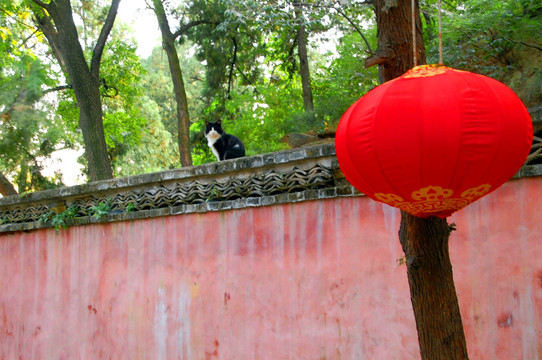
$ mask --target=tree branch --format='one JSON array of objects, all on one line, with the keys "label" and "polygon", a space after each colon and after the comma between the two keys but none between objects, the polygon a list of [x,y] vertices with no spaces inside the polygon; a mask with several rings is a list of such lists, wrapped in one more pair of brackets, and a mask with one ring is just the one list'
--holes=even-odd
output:
[{"label": "tree branch", "polygon": [[[286,50],[288,50],[288,57],[283,61],[282,65],[285,66],[285,64],[289,62],[290,63],[292,64],[292,69],[294,69],[297,67],[297,63],[294,54],[296,47],[297,49],[298,41],[298,37],[294,35],[293,40],[293,41],[290,48]],[[289,74],[290,79],[292,79],[294,70],[292,70]],[[288,37],[292,37],[295,32],[292,30],[289,35]]]},{"label": "tree branch", "polygon": [[[27,89],[23,86],[17,95],[17,96],[11,104],[4,109],[4,111],[0,112],[0,120],[10,125],[10,120],[13,112],[22,110],[24,108],[31,106],[31,102],[27,99],[26,100],[27,94]],[[52,92],[67,89],[73,87],[70,85],[64,85],[42,91],[42,95]]]},{"label": "tree branch", "polygon": [[22,41],[21,46],[24,46],[34,35],[40,31],[39,29],[35,29],[33,32]]},{"label": "tree branch", "polygon": [[378,51],[377,52],[377,53],[365,59],[365,68],[367,68],[371,67],[375,65],[380,65],[390,60],[394,56],[393,52],[389,49],[386,50]]},{"label": "tree branch", "polygon": [[49,10],[49,4],[47,4],[39,0],[32,0],[34,3],[43,8],[47,10]]},{"label": "tree branch", "polygon": [[376,55],[372,55],[374,56],[371,56],[365,60],[365,68],[367,68],[371,67],[375,65],[379,65],[384,63],[390,58],[386,58]]},{"label": "tree branch", "polygon": [[504,37],[504,39],[510,42],[520,44],[529,47],[533,48],[542,52],[542,47],[540,47],[536,45],[534,45],[520,41],[514,40],[507,37]]},{"label": "tree branch", "polygon": [[[4,9],[0,8],[0,12],[4,14],[5,16],[5,17],[9,18],[15,22],[20,24],[25,27],[31,30],[35,30],[35,27],[35,26],[30,25],[23,21],[13,14],[12,14],[8,12]],[[34,32],[35,33],[37,31],[34,31]]]},{"label": "tree branch", "polygon": [[101,59],[106,42],[114,24],[120,2],[122,0],[112,0],[110,8],[105,22],[102,28],[98,39],[93,51],[91,63],[90,68],[91,73],[95,78],[99,78],[99,70]]},{"label": "tree branch", "polygon": [[[339,8],[334,5],[336,4],[330,5],[311,4],[307,3],[297,3],[296,2],[297,6],[302,6],[316,8],[327,8],[335,11],[347,20],[350,24],[360,35],[364,41],[367,47],[370,54],[375,54],[371,47],[367,39],[361,30],[353,20],[349,17]],[[372,5],[374,1],[365,1],[360,4],[363,5]],[[338,3],[339,7],[342,4]]]},{"label": "tree branch", "polygon": [[[116,97],[119,93],[119,90],[114,86],[112,86],[108,85],[105,79],[106,78],[101,78],[100,81],[101,85],[104,87],[105,91],[103,92],[101,92],[102,97],[112,98]],[[112,89],[114,90],[114,94],[112,95],[108,94],[107,91],[109,90]]]},{"label": "tree branch", "polygon": [[245,80],[247,83],[253,86],[254,86],[253,91],[256,94],[260,94],[254,85],[242,70],[237,67],[237,70]]},{"label": "tree branch", "polygon": [[22,87],[19,91],[16,97],[13,101],[5,110],[0,113],[0,120],[8,124],[13,128],[13,126],[11,123],[11,117],[13,112],[17,110],[21,110],[29,106],[28,102],[26,100],[27,95],[27,91],[26,87]]},{"label": "tree branch", "polygon": [[193,27],[194,27],[201,24],[216,24],[216,23],[210,20],[204,19],[206,20],[198,20],[192,21],[187,24],[182,25],[174,34],[173,32],[173,38],[175,39],[183,34]]},{"label": "tree branch", "polygon": [[232,37],[233,45],[233,51],[232,60],[230,65],[230,69],[228,83],[227,96],[229,100],[230,98],[230,93],[233,75],[234,71],[234,67],[236,62],[237,56],[237,42],[235,37]]},{"label": "tree branch", "polygon": [[333,6],[332,8],[336,11],[348,21],[351,25],[360,35],[364,41],[367,47],[370,54],[374,54],[374,52],[369,43],[367,39],[361,30],[353,21],[353,20],[348,17],[342,10],[337,8]]},{"label": "tree branch", "polygon": [[64,72],[66,72],[65,61],[63,57],[59,46],[58,33],[52,22],[50,17],[47,15],[34,12],[36,22],[38,26],[44,35],[47,39],[51,47],[54,57],[56,58]]},{"label": "tree branch", "polygon": [[67,85],[63,85],[48,89],[45,90],[41,93],[44,95],[51,92],[59,91],[67,89],[72,89],[72,85],[66,84]]}]

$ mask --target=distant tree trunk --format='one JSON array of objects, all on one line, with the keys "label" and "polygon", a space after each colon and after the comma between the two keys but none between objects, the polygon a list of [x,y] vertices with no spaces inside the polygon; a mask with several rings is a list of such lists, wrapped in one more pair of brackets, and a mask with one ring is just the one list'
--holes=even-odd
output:
[{"label": "distant tree trunk", "polygon": [[187,100],[183,77],[175,44],[175,36],[171,31],[162,2],[162,0],[153,0],[154,7],[154,11],[157,17],[162,36],[162,41],[163,47],[167,54],[170,71],[173,84],[177,108],[178,130],[178,140],[181,165],[184,167],[192,165],[190,139],[189,133],[190,123]]},{"label": "distant tree trunk", "polygon": [[[452,229],[443,218],[431,217],[427,219],[419,218],[402,211],[399,238],[406,257],[406,263],[412,303],[416,322],[421,355],[423,360],[455,360],[468,359],[465,337],[454,282],[448,247],[449,236]],[[374,0],[378,31],[378,48],[376,54],[366,60],[366,66],[381,65],[383,80],[388,81],[401,75],[414,66],[413,54],[411,1]],[[425,50],[423,44],[418,5],[416,0],[416,54],[419,64],[425,64]]]},{"label": "distant tree trunk", "polygon": [[5,176],[1,171],[0,173],[0,193],[4,196],[16,195],[18,194],[13,185]]},{"label": "distant tree trunk", "polygon": [[100,91],[100,84],[99,69],[104,47],[115,20],[120,0],[112,0],[108,15],[105,21],[93,52],[89,68],[79,41],[77,30],[73,18],[70,0],[57,0],[46,4],[39,0],[32,0],[48,12],[35,12],[40,28],[48,40],[55,55],[68,76],[75,94],[80,112],[79,125],[82,131],[85,147],[85,155],[88,162],[89,180],[95,181],[113,178],[110,160],[108,156],[103,126],[103,116]]},{"label": "distant tree trunk", "polygon": [[296,19],[298,21],[299,27],[297,34],[298,53],[300,64],[300,72],[302,84],[304,107],[306,113],[314,113],[314,108],[311,84],[307,47],[307,35],[304,23],[304,18],[300,4],[294,2]]}]

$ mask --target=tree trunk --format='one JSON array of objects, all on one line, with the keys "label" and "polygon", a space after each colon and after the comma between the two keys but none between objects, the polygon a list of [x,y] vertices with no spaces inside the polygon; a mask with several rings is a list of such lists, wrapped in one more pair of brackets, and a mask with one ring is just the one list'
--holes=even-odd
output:
[{"label": "tree trunk", "polygon": [[70,81],[75,94],[80,113],[79,125],[81,129],[85,145],[85,154],[88,162],[89,180],[94,181],[109,179],[113,178],[110,160],[107,151],[103,126],[103,116],[100,91],[99,68],[101,57],[106,40],[114,22],[120,0],[112,0],[109,13],[93,52],[90,69],[85,58],[78,36],[72,13],[70,0],[57,0],[46,4],[39,0],[32,0],[46,10],[54,20],[54,26],[47,14],[36,13],[40,27],[46,36],[59,62],[64,68]]},{"label": "tree trunk", "polygon": [[190,140],[189,133],[190,123],[187,100],[183,77],[175,44],[175,35],[171,32],[162,2],[162,0],[153,0],[154,7],[154,11],[157,17],[162,36],[162,41],[163,47],[167,54],[170,71],[173,84],[177,108],[178,130],[178,140],[181,164],[183,167],[192,165]]},{"label": "tree trunk", "polygon": [[[423,360],[453,360],[468,359],[466,344],[458,301],[454,285],[452,269],[448,248],[448,242],[451,229],[445,219],[433,217],[426,219],[416,217],[402,211],[399,238],[406,257],[406,263],[412,303],[416,322],[421,355]],[[412,10],[410,1],[374,0],[378,31],[378,48],[376,54],[366,60],[366,66],[381,65],[383,80],[388,81],[401,75],[414,66],[412,30]],[[418,5],[416,0],[415,18],[416,22],[416,50],[417,64],[425,64],[425,56]]]},{"label": "tree trunk", "polygon": [[378,48],[376,54],[366,59],[366,67],[377,65],[381,65],[381,69],[383,81],[387,81],[400,76],[413,67],[425,63],[425,49],[423,43],[421,24],[419,14],[418,1],[416,0],[416,52],[417,62],[415,65],[413,60],[412,17],[411,2],[406,0],[399,1],[393,0],[374,0],[374,5],[377,23]]},{"label": "tree trunk", "polygon": [[79,86],[73,86],[79,106],[80,110],[80,114],[79,125],[81,129],[85,145],[85,155],[89,164],[88,171],[90,181],[96,181],[109,179],[113,178],[113,174],[105,140],[103,124],[103,116],[101,99],[99,89],[99,83],[94,79],[88,78],[89,84],[78,91],[75,91]]},{"label": "tree trunk", "polygon": [[16,195],[18,194],[13,185],[4,175],[1,171],[0,173],[0,193],[4,196]]},{"label": "tree trunk", "polygon": [[406,256],[407,271],[413,308],[418,332],[418,337],[422,359],[440,360],[461,359],[468,359],[467,351],[461,316],[455,289],[448,245],[449,235],[452,228],[447,224],[446,220],[435,217],[424,219],[402,212],[401,223],[399,234],[400,241]]},{"label": "tree trunk", "polygon": [[314,108],[313,99],[310,76],[307,47],[307,35],[302,11],[299,3],[294,3],[296,19],[299,24],[299,29],[297,33],[298,55],[300,63],[300,73],[302,84],[304,107],[306,113],[314,113]]}]

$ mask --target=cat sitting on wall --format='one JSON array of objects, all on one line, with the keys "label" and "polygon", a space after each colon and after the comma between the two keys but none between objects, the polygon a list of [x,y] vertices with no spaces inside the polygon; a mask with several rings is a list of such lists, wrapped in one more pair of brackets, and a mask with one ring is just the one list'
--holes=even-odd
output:
[{"label": "cat sitting on wall", "polygon": [[221,122],[219,119],[217,122],[211,123],[206,121],[205,123],[206,127],[204,132],[208,145],[217,159],[219,161],[237,158],[245,156],[245,149],[241,140],[235,136],[226,133],[222,128]]}]

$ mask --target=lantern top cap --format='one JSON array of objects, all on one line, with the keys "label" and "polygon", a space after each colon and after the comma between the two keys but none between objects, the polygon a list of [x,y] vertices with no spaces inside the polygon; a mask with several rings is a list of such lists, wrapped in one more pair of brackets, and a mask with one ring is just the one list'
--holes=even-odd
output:
[{"label": "lantern top cap", "polygon": [[455,69],[449,68],[442,64],[428,64],[416,66],[406,72],[402,77],[407,79],[412,78],[430,77],[440,75],[445,73],[449,71],[460,71]]},{"label": "lantern top cap", "polygon": [[424,65],[419,65],[412,68],[411,70],[428,69],[433,69],[444,68],[451,69],[449,68],[443,64],[422,64]]}]

